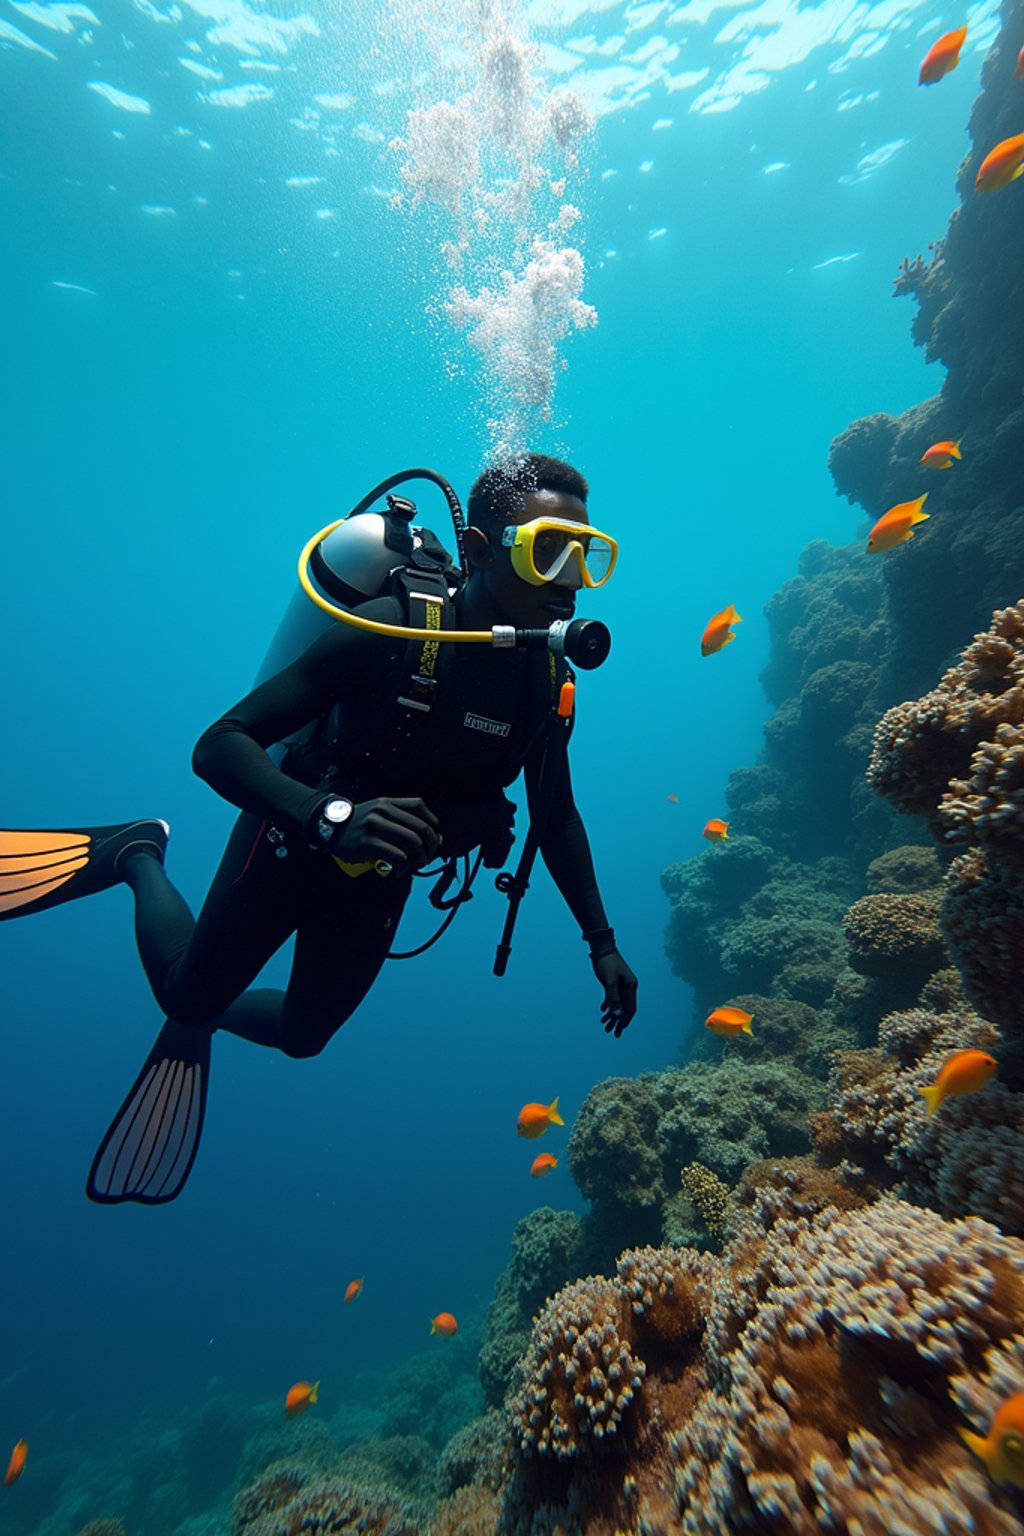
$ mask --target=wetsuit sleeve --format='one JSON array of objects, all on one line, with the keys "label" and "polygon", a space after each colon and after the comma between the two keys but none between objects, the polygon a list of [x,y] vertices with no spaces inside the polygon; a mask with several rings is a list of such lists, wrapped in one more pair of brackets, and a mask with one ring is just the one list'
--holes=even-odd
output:
[{"label": "wetsuit sleeve", "polygon": [[[202,734],[193,752],[193,770],[223,798],[242,809],[290,828],[305,830],[325,795],[281,771],[267,754],[267,747],[285,739],[330,710],[336,702],[381,682],[405,642],[360,631],[338,622],[286,669],[261,684],[218,719]],[[359,614],[386,622],[401,622],[401,608],[392,598],[363,605]]]},{"label": "wetsuit sleeve", "polygon": [[[597,930],[607,930],[609,925],[598,887],[587,834],[574,800],[568,758],[564,754],[547,825],[541,838],[540,850],[547,868],[585,936]],[[532,817],[537,804],[541,751],[538,747],[528,758],[524,770],[529,808]]]}]

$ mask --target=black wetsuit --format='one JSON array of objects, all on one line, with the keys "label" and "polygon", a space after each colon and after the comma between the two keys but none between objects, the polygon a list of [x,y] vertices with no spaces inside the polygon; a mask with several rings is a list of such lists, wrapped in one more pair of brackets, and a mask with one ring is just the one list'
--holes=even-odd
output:
[{"label": "black wetsuit", "polygon": [[[408,643],[356,630],[339,622],[290,667],[256,689],[207,730],[194,748],[193,768],[217,792],[242,810],[197,921],[155,858],[126,860],[125,875],[135,894],[138,948],[155,997],[168,1016],[184,1023],[222,1028],[298,1057],[317,1054],[365,996],[385,960],[411,887],[412,873],[346,875],[326,850],[310,846],[312,829],[330,792],[357,802],[382,796],[420,797],[439,819],[445,857],[488,843],[508,825],[509,806],[502,792],[524,770],[529,805],[536,804],[546,714],[551,708],[552,682],[547,653],[497,652],[484,645],[445,645],[437,700],[424,727],[408,735],[395,702]],[[564,759],[541,847],[544,860],[584,934],[607,926],[585,832],[573,799],[568,763]],[[287,992],[248,988],[272,954],[294,933],[296,946]],[[265,750],[326,715],[333,720],[317,751],[292,752],[279,769]],[[363,606],[360,613],[392,623],[405,623],[402,605],[389,597]]]}]

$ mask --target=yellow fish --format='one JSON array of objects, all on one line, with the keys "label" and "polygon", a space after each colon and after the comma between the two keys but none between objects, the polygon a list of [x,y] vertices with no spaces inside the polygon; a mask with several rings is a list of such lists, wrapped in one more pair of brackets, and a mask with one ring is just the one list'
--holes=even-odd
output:
[{"label": "yellow fish", "polygon": [[557,1097],[549,1106],[534,1102],[524,1105],[519,1114],[517,1122],[517,1135],[531,1139],[534,1139],[544,1134],[551,1125],[564,1126],[565,1122],[558,1111],[559,1098]]},{"label": "yellow fish", "polygon": [[866,551],[873,553],[885,552],[913,538],[915,526],[930,517],[922,511],[928,492],[913,501],[895,505],[878,520],[871,531]]},{"label": "yellow fish", "polygon": [[1024,174],[1024,133],[1003,140],[987,155],[978,172],[975,185],[976,192],[984,192],[1001,189]]},{"label": "yellow fish", "polygon": [[721,650],[736,638],[730,626],[743,621],[733,605],[731,604],[727,608],[714,615],[708,623],[701,638],[701,655],[707,656]]},{"label": "yellow fish", "polygon": [[945,440],[934,444],[926,450],[920,461],[924,467],[941,470],[950,468],[954,460],[960,460],[962,456],[960,449],[960,441]]},{"label": "yellow fish", "polygon": [[1009,1483],[1018,1488],[1024,1488],[1024,1392],[1018,1392],[1007,1399],[995,1413],[988,1435],[983,1437],[961,1428],[958,1432],[966,1445],[985,1465],[993,1479],[998,1483]]},{"label": "yellow fish", "polygon": [[916,1090],[925,1098],[929,1118],[935,1112],[947,1096],[964,1096],[980,1091],[988,1082],[997,1069],[997,1061],[988,1053],[975,1049],[963,1049],[952,1054],[943,1062],[933,1084]]},{"label": "yellow fish", "polygon": [[733,1038],[741,1034],[752,1036],[751,1024],[753,1015],[739,1008],[728,1006],[721,1006],[712,1011],[705,1021],[706,1027],[715,1033],[727,1038]]}]

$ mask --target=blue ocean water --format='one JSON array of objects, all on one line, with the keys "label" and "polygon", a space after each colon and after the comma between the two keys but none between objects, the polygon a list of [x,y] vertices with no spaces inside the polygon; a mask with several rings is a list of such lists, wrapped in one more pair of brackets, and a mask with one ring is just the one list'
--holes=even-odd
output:
[{"label": "blue ocean water", "polygon": [[[486,883],[442,944],[414,964],[391,966],[322,1058],[299,1063],[218,1035],[202,1156],[182,1199],[163,1210],[93,1208],[82,1193],[91,1153],[161,1023],[136,961],[125,889],[0,928],[3,1032],[0,1222],[6,1236],[0,1354],[0,1438],[73,1454],[114,1441],[140,1413],[173,1420],[217,1384],[262,1403],[299,1377],[322,1378],[328,1404],[362,1371],[381,1372],[423,1346],[433,1313],[482,1314],[517,1221],[538,1202],[578,1208],[566,1165],[537,1185],[513,1123],[523,1100],[560,1098],[567,1121],[597,1079],[664,1066],[686,1053],[690,998],[662,955],[664,866],[698,851],[730,769],[755,757],[766,707],[757,676],[768,655],[762,605],[791,573],[806,541],[860,536],[859,515],[835,496],[825,463],[830,439],[859,414],[906,409],[942,383],[909,343],[910,308],[889,298],[898,263],[943,233],[993,14],[988,4],[967,9],[972,35],[959,69],[931,91],[915,85],[920,56],[952,18],[931,3],[716,8],[708,5],[536,5],[525,15],[551,83],[581,91],[597,115],[574,190],[585,218],[573,231],[599,324],[560,343],[553,420],[533,421],[528,447],[570,458],[590,479],[592,518],[621,540],[617,575],[580,609],[612,627],[612,658],[580,681],[571,767],[609,915],[641,984],[639,1016],[621,1041],[602,1034],[598,990],[573,921],[543,871],[525,903],[508,977],[489,973],[505,904]],[[393,469],[426,462],[467,492],[487,453],[485,388],[466,335],[425,313],[447,287],[436,216],[390,205],[406,111],[421,99],[430,52],[414,27],[395,40],[392,11],[370,5],[66,5],[0,1],[0,240],[4,738],[0,819],[7,826],[91,825],[156,814],[172,822],[169,871],[198,907],[234,816],[189,770],[192,743],[251,683],[294,586],[295,557],[306,538]],[[733,601],[745,620],[730,652],[703,662],[697,642],[709,614]],[[347,1279],[368,1276],[358,1312],[338,1304]],[[446,536],[442,501],[423,492],[423,519]],[[403,942],[431,931],[422,903],[406,917]]]}]

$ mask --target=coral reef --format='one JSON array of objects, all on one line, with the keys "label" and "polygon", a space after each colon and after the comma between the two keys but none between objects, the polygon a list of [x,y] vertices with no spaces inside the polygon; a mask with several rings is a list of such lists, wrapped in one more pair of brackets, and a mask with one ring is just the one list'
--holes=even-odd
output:
[{"label": "coral reef", "polygon": [[613,1278],[580,1280],[552,1299],[537,1322],[525,1385],[513,1402],[512,1468],[497,1529],[505,1536],[601,1536],[616,1530],[672,1536],[734,1536],[755,1529],[781,1533],[970,1531],[979,1536],[1011,1536],[1024,1508],[1018,1492],[995,1486],[961,1442],[957,1429],[986,1426],[997,1403],[1024,1380],[1024,1245],[977,1218],[954,1221],[891,1199],[841,1211],[827,1197],[843,1191],[834,1179],[806,1163],[763,1168],[747,1185],[747,1210],[720,1260],[671,1249],[624,1253]]},{"label": "coral reef", "polygon": [[[930,519],[913,543],[877,559],[866,557],[863,538],[843,549],[818,541],[803,550],[796,575],[766,603],[772,653],[761,679],[773,708],[758,763],[733,771],[726,790],[732,823],[729,843],[665,871],[663,885],[672,907],[665,943],[676,973],[694,987],[697,1019],[729,993],[749,991],[806,1002],[865,1044],[887,1000],[844,970],[838,914],[828,897],[926,896],[939,884],[932,860],[895,851],[918,837],[894,810],[928,816],[946,854],[967,842],[946,884],[940,923],[975,1006],[1014,1033],[1024,1033],[1020,987],[1011,984],[1024,956],[1024,884],[1010,857],[1010,823],[1024,824],[1024,710],[1019,636],[1024,619],[1024,410],[1020,398],[1020,359],[1024,354],[1024,280],[1016,255],[1024,241],[1024,198],[975,198],[971,182],[982,157],[1000,140],[1018,132],[1014,93],[1007,88],[1024,36],[1019,0],[1003,0],[1001,33],[987,55],[957,186],[964,205],[953,212],[945,237],[928,242],[928,255],[903,262],[896,289],[917,304],[912,339],[948,369],[940,394],[897,416],[875,413],[851,424],[832,444],[829,463],[837,491],[875,521],[888,507],[928,489]],[[833,863],[828,890],[809,908],[787,905],[756,914],[757,893],[770,886],[809,887],[823,855]],[[919,462],[927,446],[946,436],[963,440],[964,456],[950,473],[927,478]],[[997,609],[997,625],[969,651],[958,685],[934,683],[967,636],[987,625]],[[875,725],[884,716],[872,759],[872,778],[889,803],[872,794],[865,777]],[[731,888],[728,862],[735,849],[741,881]],[[888,1007],[916,1002],[908,983]]]},{"label": "coral reef", "polygon": [[1024,1247],[978,1219],[950,1223],[899,1202],[885,1201],[844,1215],[830,1208],[808,1221],[779,1221],[751,1265],[733,1271],[731,1294],[721,1297],[708,1334],[720,1389],[704,1398],[673,1438],[678,1523],[673,1527],[689,1536],[717,1536],[761,1526],[802,1536],[823,1531],[915,1531],[937,1529],[1009,1534],[1019,1523],[1014,1497],[997,1493],[957,1440],[954,1401],[974,1387],[986,1408],[995,1400],[989,1382],[1024,1373]]},{"label": "coral reef", "polygon": [[[789,1060],[770,1060],[770,1047],[754,1045],[751,1060],[743,1060],[745,1040],[719,1049],[720,1061],[693,1061],[684,1067],[643,1074],[637,1079],[609,1079],[597,1084],[586,1098],[573,1124],[568,1153],[572,1177],[593,1208],[583,1220],[578,1258],[590,1267],[609,1270],[624,1247],[667,1241],[705,1247],[712,1235],[702,1222],[694,1226],[691,1201],[680,1193],[680,1170],[697,1163],[728,1188],[753,1160],[809,1151],[808,1117],[824,1104],[825,1084]],[[773,1003],[765,1018],[766,1032],[803,1049],[815,1015],[807,1006]],[[743,997],[743,1006],[759,1000]]]},{"label": "coral reef", "polygon": [[927,978],[948,961],[938,924],[939,899],[928,895],[902,895],[878,893],[863,896],[849,908],[843,920],[851,967],[861,974],[900,983],[916,994]]},{"label": "coral reef", "polygon": [[751,1164],[745,1171],[731,1198],[729,1213],[731,1233],[752,1221],[757,1228],[768,1230],[780,1219],[812,1219],[830,1206],[842,1211],[852,1210],[866,1203],[865,1196],[841,1178],[835,1169],[822,1165],[809,1155],[793,1158],[767,1160]]},{"label": "coral reef", "polygon": [[430,1536],[498,1536],[498,1522],[500,1515],[500,1500],[497,1493],[486,1487],[475,1485],[462,1488],[441,1505],[430,1527]]},{"label": "coral reef", "polygon": [[485,1413],[462,1426],[449,1441],[441,1456],[438,1472],[438,1480],[442,1495],[448,1497],[472,1482],[493,1491],[499,1488],[503,1479],[503,1449],[506,1432],[506,1420],[503,1410],[488,1408]]},{"label": "coral reef", "polygon": [[934,849],[917,845],[902,845],[881,855],[867,866],[866,885],[869,894],[882,894],[911,895],[934,891],[941,887],[944,872]]},{"label": "coral reef", "polygon": [[122,1521],[114,1519],[101,1519],[91,1521],[78,1532],[76,1536],[126,1536],[125,1526]]},{"label": "coral reef", "polygon": [[315,1533],[333,1536],[423,1536],[420,1523],[409,1510],[383,1492],[310,1473],[301,1463],[279,1463],[269,1467],[256,1482],[242,1489],[236,1497],[230,1536],[304,1536]]},{"label": "coral reef", "polygon": [[1024,1009],[1019,982],[1024,966],[1024,603],[997,611],[987,632],[977,635],[931,693],[891,708],[877,724],[868,778],[873,787],[903,810],[926,816],[936,836],[951,845],[971,844],[949,868],[942,899],[941,924],[970,1000],[980,1011],[1004,1027],[1016,1048],[1011,1053],[1015,1080],[1024,1078]]},{"label": "coral reef", "polygon": [[531,1317],[544,1300],[580,1273],[581,1222],[576,1215],[542,1206],[522,1219],[513,1231],[511,1263],[499,1278],[488,1312],[487,1334],[479,1359],[480,1379],[487,1405],[499,1408],[512,1381],[517,1362],[529,1345]]},{"label": "coral reef", "polygon": [[918,1089],[934,1081],[940,1066],[952,1051],[966,1047],[998,1050],[998,1031],[967,1008],[938,1015],[919,1008],[889,1015],[880,1025],[878,1049],[836,1053],[829,1108],[812,1122],[812,1139],[822,1159],[837,1166],[845,1181],[856,1189],[884,1189],[948,1215],[978,1214],[1010,1233],[1024,1235],[1024,1097],[1008,1090],[997,1078],[972,1096],[948,1099],[929,1118]]}]

